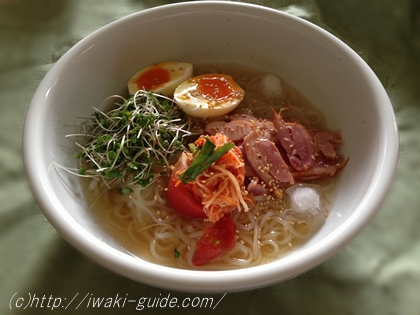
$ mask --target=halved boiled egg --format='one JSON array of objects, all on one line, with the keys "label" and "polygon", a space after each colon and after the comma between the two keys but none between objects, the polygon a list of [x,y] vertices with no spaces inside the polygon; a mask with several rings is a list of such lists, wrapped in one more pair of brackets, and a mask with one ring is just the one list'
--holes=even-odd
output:
[{"label": "halved boiled egg", "polygon": [[236,108],[242,100],[244,96],[244,90],[238,85],[234,81],[231,76],[220,74],[205,74],[203,75],[195,76],[180,84],[174,91],[174,100],[185,113],[191,116],[200,118],[213,117],[224,115]]},{"label": "halved boiled egg", "polygon": [[132,76],[128,82],[128,89],[130,94],[133,95],[139,90],[145,90],[150,91],[167,96],[172,96],[176,87],[183,82],[191,77],[193,72],[193,67],[191,63],[177,62],[161,62],[163,63],[154,64],[139,71]]}]

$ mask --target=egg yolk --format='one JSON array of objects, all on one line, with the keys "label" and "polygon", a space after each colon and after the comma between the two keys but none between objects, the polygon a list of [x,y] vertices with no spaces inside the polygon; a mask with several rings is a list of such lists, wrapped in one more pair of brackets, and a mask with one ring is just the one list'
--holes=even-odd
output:
[{"label": "egg yolk", "polygon": [[150,90],[154,89],[160,85],[167,83],[170,79],[170,75],[168,70],[163,68],[157,67],[149,70],[144,73],[137,78],[136,82],[138,89],[143,89]]},{"label": "egg yolk", "polygon": [[231,84],[232,84],[227,76],[213,74],[211,75],[205,75],[197,77],[197,85],[196,90],[201,94],[207,99],[214,100],[218,100],[223,99],[230,96],[232,92]]}]

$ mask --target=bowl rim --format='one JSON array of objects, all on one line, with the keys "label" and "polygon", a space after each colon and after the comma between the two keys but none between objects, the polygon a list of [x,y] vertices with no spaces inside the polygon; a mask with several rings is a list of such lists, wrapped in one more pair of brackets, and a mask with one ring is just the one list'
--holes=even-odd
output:
[{"label": "bowl rim", "polygon": [[[127,15],[100,28],[84,38],[66,52],[47,73],[34,94],[25,119],[22,145],[23,163],[29,186],[35,200],[46,217],[59,233],[73,246],[88,257],[111,270],[133,280],[154,286],[177,291],[211,293],[240,291],[258,288],[293,278],[313,268],[329,259],[355,238],[366,226],[378,211],[391,187],[396,170],[398,158],[398,131],[395,117],[390,100],[381,83],[369,66],[346,44],[322,28],[306,20],[279,10],[255,4],[219,1],[203,1],[201,2],[182,2],[158,6]],[[98,34],[106,32],[113,27],[117,28],[143,17],[149,18],[175,12],[172,9],[205,10],[215,10],[219,12],[227,12],[236,11],[240,6],[241,13],[281,19],[331,41],[343,53],[358,57],[360,70],[364,72],[368,82],[377,92],[378,102],[382,102],[386,108],[380,112],[381,119],[391,126],[386,129],[385,153],[378,166],[378,174],[371,186],[375,193],[364,201],[364,210],[356,215],[352,214],[349,219],[331,234],[331,238],[322,240],[314,246],[302,253],[297,254],[293,265],[284,263],[282,259],[269,264],[234,270],[208,271],[185,270],[157,265],[140,259],[142,265],[139,269],[139,258],[130,257],[102,242],[85,230],[65,211],[56,211],[64,207],[58,199],[48,193],[47,182],[41,179],[32,159],[36,138],[41,126],[37,125],[37,110],[44,100],[56,76],[67,61]],[[307,257],[303,261],[298,260],[303,254]],[[35,158],[35,165],[40,161]]]}]

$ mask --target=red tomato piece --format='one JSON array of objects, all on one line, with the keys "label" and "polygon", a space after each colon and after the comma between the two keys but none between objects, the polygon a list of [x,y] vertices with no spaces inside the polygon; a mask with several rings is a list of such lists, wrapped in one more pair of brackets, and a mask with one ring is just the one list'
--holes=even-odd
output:
[{"label": "red tomato piece", "polygon": [[206,228],[204,234],[200,240],[193,258],[193,263],[196,267],[207,263],[232,249],[236,243],[235,236],[236,227],[235,224],[230,216],[224,216],[214,224]]},{"label": "red tomato piece", "polygon": [[200,219],[207,218],[207,216],[204,212],[202,204],[189,188],[181,182],[180,182],[178,178],[178,174],[188,168],[187,160],[185,155],[181,155],[180,159],[178,161],[175,165],[170,177],[168,185],[167,196],[169,204],[174,211],[183,216],[190,218]]}]

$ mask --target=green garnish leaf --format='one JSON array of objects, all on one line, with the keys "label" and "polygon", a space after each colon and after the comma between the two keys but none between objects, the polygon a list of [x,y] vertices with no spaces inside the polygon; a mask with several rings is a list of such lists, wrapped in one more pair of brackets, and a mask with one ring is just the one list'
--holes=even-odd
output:
[{"label": "green garnish leaf", "polygon": [[127,165],[131,170],[137,170],[139,167],[138,163],[132,162],[128,162]]},{"label": "green garnish leaf", "polygon": [[81,159],[84,155],[85,152],[83,151],[79,152],[73,156],[75,157],[73,158]]},{"label": "green garnish leaf", "polygon": [[210,139],[206,137],[205,140],[206,140],[204,144],[197,154],[195,158],[190,165],[186,171],[179,175],[179,179],[180,179],[182,183],[190,182],[194,181],[196,177],[208,168],[215,162],[231,149],[234,148],[234,143],[232,142],[227,143],[215,150],[215,145]]},{"label": "green garnish leaf", "polygon": [[103,173],[105,177],[109,179],[118,178],[122,179],[123,177],[121,173],[118,169],[114,169],[108,168]]},{"label": "green garnish leaf", "polygon": [[108,156],[110,160],[115,160],[117,156],[117,153],[114,151],[108,151]]},{"label": "green garnish leaf", "polygon": [[144,187],[147,187],[152,180],[154,179],[154,175],[153,174],[149,174],[148,176],[143,177],[138,180],[137,179],[137,184],[138,184]]},{"label": "green garnish leaf", "polygon": [[100,146],[105,142],[105,140],[102,136],[98,136],[97,139],[96,145],[99,147]]},{"label": "green garnish leaf", "polygon": [[137,137],[138,136],[134,135],[130,137],[130,141],[134,146],[137,142]]},{"label": "green garnish leaf", "polygon": [[179,258],[180,256],[180,252],[175,248],[174,252],[174,256],[175,258]]},{"label": "green garnish leaf", "polygon": [[133,189],[129,187],[122,187],[124,188],[120,188],[118,191],[122,194],[129,194],[133,192]]},{"label": "green garnish leaf", "polygon": [[80,170],[80,175],[96,178],[106,179],[113,185],[119,185],[120,180],[132,181],[144,187],[148,186],[156,180],[156,174],[163,174],[178,155],[186,149],[185,142],[185,137],[193,134],[190,130],[192,121],[179,110],[174,101],[169,98],[149,92],[144,92],[125,98],[117,97],[113,108],[105,112],[98,109],[94,112],[90,121],[79,128],[85,136],[84,142],[78,145],[84,149],[75,155],[83,166]]}]

